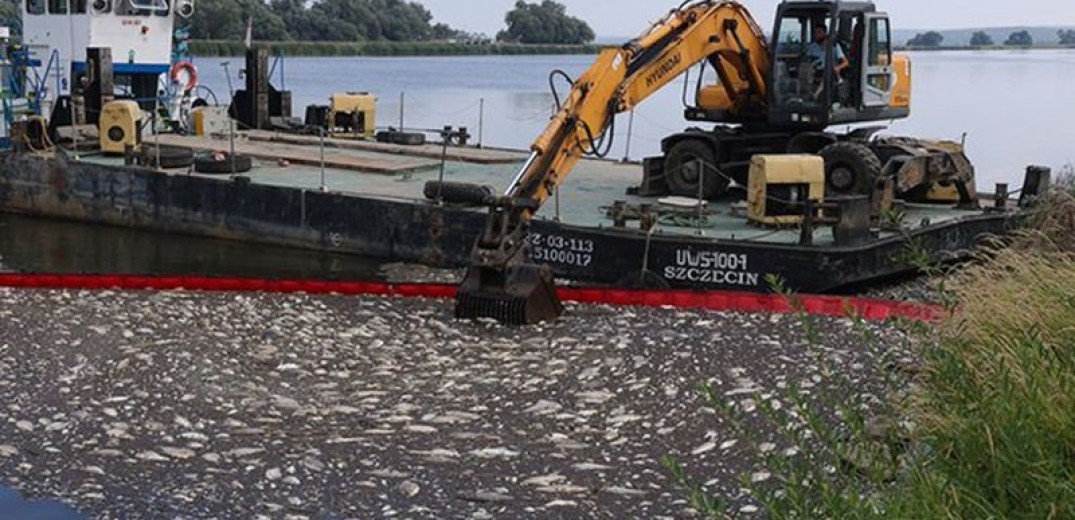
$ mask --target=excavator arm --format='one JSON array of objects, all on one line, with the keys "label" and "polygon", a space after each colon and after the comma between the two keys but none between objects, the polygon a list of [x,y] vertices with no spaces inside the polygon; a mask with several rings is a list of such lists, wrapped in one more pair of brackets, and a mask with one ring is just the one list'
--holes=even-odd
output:
[{"label": "excavator arm", "polygon": [[701,0],[678,7],[636,39],[620,47],[603,49],[591,67],[578,79],[545,130],[532,144],[530,157],[502,196],[484,202],[492,207],[486,225],[472,252],[470,268],[457,296],[456,315],[462,318],[493,318],[503,322],[525,324],[555,318],[562,312],[549,267],[533,265],[529,259],[528,234],[530,221],[584,155],[597,154],[618,113],[627,112],[703,60],[708,60],[720,80],[719,94],[708,97],[721,99],[722,109],[736,114],[759,110],[766,103],[770,57],[764,35],[745,7],[736,1]]}]

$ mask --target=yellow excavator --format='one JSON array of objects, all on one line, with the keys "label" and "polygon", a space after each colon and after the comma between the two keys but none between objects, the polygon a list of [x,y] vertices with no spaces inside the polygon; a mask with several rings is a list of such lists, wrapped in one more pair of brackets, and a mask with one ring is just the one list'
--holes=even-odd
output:
[{"label": "yellow excavator", "polygon": [[527,236],[531,219],[584,156],[606,154],[617,114],[628,111],[699,64],[715,71],[715,85],[697,85],[695,103],[684,112],[687,120],[717,123],[712,130],[691,129],[663,139],[663,156],[646,160],[644,185],[658,185],[674,195],[721,197],[733,181],[745,186],[751,157],[756,154],[819,153],[826,162],[826,191],[831,194],[870,194],[888,178],[903,196],[929,196],[938,179],[955,180],[960,200],[970,204],[973,173],[961,150],[934,146],[923,140],[871,138],[881,127],[860,129],[843,134],[826,131],[830,126],[904,118],[910,115],[911,70],[909,57],[893,53],[889,17],[869,2],[799,0],[780,3],[770,42],[744,5],[734,1],[698,0],[684,2],[637,38],[621,46],[602,49],[593,65],[575,81],[547,128],[533,144],[530,157],[501,197],[485,197],[490,211],[484,231],[473,248],[470,266],[455,303],[458,318],[490,318],[512,324],[529,324],[558,317],[564,309],[557,298],[551,268],[530,261]]}]

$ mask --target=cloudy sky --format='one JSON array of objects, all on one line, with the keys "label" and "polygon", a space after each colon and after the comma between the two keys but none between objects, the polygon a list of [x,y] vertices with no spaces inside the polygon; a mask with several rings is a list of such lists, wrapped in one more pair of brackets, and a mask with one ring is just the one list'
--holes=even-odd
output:
[{"label": "cloudy sky", "polygon": [[[1049,25],[1075,25],[1075,2],[1067,0],[950,0],[877,0],[879,8],[890,13],[897,29],[942,29],[993,26]],[[599,36],[633,36],[674,6],[680,0],[559,0],[568,7],[569,13],[587,20]],[[492,35],[504,27],[503,17],[516,0],[419,0],[433,12],[436,20],[460,29]],[[770,25],[777,0],[744,0],[764,28]]]}]

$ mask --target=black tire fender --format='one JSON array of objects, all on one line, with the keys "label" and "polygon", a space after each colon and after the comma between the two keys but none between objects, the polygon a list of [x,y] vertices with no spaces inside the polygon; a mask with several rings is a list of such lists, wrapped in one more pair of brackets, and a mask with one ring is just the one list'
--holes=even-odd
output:
[{"label": "black tire fender", "polygon": [[194,161],[194,154],[190,149],[165,146],[157,146],[153,144],[143,144],[141,148],[140,157],[140,162],[142,165],[165,169],[174,169],[189,168]]},{"label": "black tire fender", "polygon": [[391,130],[386,131],[380,131],[375,134],[375,140],[379,142],[410,146],[417,146],[424,145],[426,141],[425,134],[420,133],[402,132]]},{"label": "black tire fender", "polygon": [[237,154],[233,157],[226,153],[217,155],[209,153],[196,155],[193,162],[195,171],[199,173],[208,174],[230,175],[236,173],[244,173],[250,171],[253,166],[253,161],[249,156]]}]

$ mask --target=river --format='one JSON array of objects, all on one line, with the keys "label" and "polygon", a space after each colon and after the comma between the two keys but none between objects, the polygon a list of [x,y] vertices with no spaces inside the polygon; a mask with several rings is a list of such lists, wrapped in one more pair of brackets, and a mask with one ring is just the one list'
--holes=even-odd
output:
[{"label": "river", "polygon": [[[997,181],[1019,186],[1027,164],[1042,164],[1058,169],[1075,161],[1075,102],[1071,102],[1071,91],[1075,86],[1075,50],[1036,50],[1032,51],[950,51],[913,53],[913,100],[911,118],[890,122],[889,134],[960,140],[966,132],[968,154],[977,167],[981,188],[991,188]],[[326,104],[332,92],[369,91],[378,95],[378,126],[398,125],[401,92],[403,97],[405,127],[439,128],[445,125],[466,126],[476,136],[480,125],[484,145],[527,149],[547,123],[553,103],[546,76],[557,67],[576,78],[593,61],[591,56],[486,57],[340,58],[293,58],[283,60],[284,87],[294,92],[294,114],[301,116],[308,104]],[[627,115],[621,115],[612,157],[637,159],[658,153],[661,138],[684,128],[682,97],[683,78],[658,92],[637,109],[628,151]],[[236,77],[244,59],[203,59],[196,60],[203,83],[214,89],[223,103],[229,95],[222,63],[228,62],[235,89],[243,83]],[[484,124],[479,125],[481,99],[485,99]]]},{"label": "river", "polygon": [[[1019,187],[1026,164],[1045,164],[1058,170],[1075,161],[1075,107],[1070,93],[1075,84],[1075,51],[1038,51],[935,52],[913,53],[914,70],[913,117],[891,123],[890,133],[959,140],[966,133],[968,152],[977,167],[981,188],[988,191],[996,181]],[[294,114],[302,115],[307,104],[325,104],[332,92],[368,90],[379,95],[379,125],[398,125],[401,92],[404,96],[404,124],[410,128],[438,128],[446,124],[467,127],[487,145],[525,149],[546,125],[553,103],[547,80],[548,72],[560,67],[574,78],[588,66],[593,57],[583,56],[344,58],[296,58],[283,60],[283,87],[294,92]],[[243,275],[286,277],[362,278],[376,275],[376,264],[367,260],[210,240],[0,215],[0,269],[43,272],[104,272]],[[638,109],[628,141],[626,115],[622,116],[612,157],[638,159],[658,152],[662,136],[682,130],[682,81],[657,93]],[[202,82],[213,89],[221,102],[227,102],[229,88],[222,64],[228,61],[234,87],[242,84],[237,75],[243,59],[197,59]],[[479,118],[484,99],[484,118]]]}]

